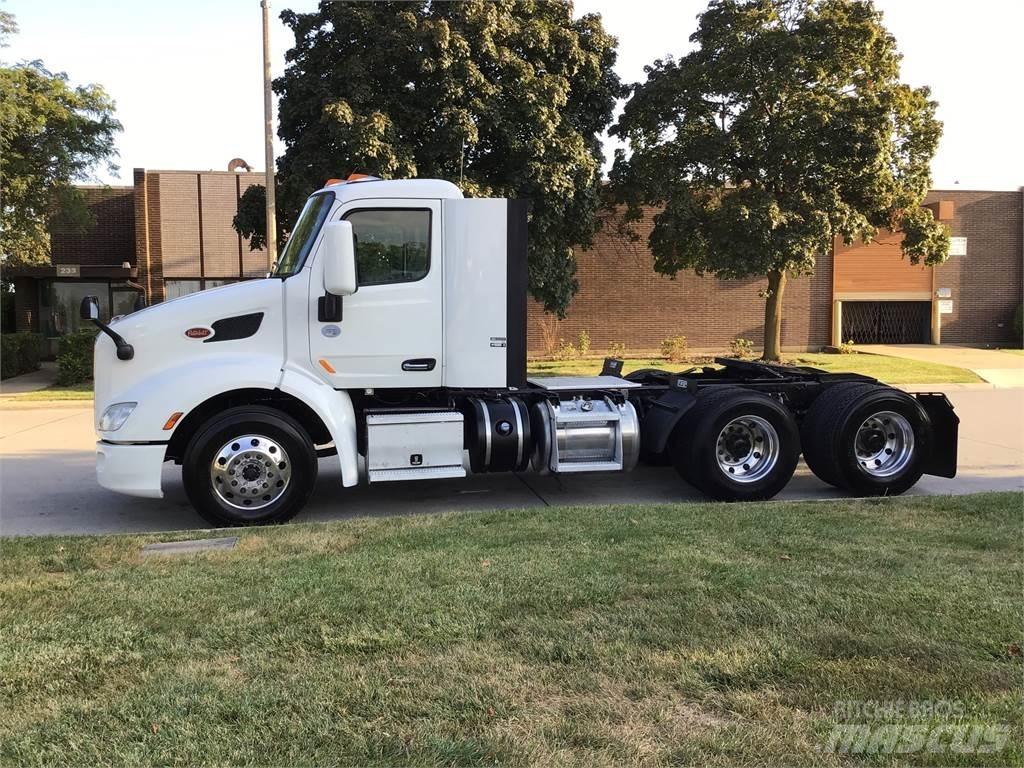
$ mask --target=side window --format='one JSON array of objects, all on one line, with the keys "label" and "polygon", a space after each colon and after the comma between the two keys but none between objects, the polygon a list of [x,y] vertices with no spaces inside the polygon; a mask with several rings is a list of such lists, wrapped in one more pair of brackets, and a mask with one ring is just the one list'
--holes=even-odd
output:
[{"label": "side window", "polygon": [[426,276],[430,266],[430,211],[422,209],[365,209],[351,212],[345,217],[353,226],[358,284],[362,286],[388,284],[417,281]]}]

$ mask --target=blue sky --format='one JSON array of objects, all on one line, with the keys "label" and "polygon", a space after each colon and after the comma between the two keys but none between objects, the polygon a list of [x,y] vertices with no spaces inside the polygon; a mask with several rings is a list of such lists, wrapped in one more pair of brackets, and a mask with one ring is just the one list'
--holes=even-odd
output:
[{"label": "blue sky", "polygon": [[[176,0],[172,2],[97,0],[12,0],[2,6],[15,15],[22,30],[0,54],[2,60],[41,59],[50,70],[67,72],[74,83],[100,82],[114,98],[125,130],[118,140],[120,176],[100,173],[102,182],[130,184],[132,167],[159,169],[224,169],[231,158],[241,156],[257,168],[263,168],[260,11],[259,0]],[[946,130],[932,169],[935,188],[1016,189],[1024,185],[1024,153],[1020,141],[1024,120],[1021,92],[1020,35],[1024,25],[1024,3],[1019,0],[978,0],[970,3],[947,0],[876,0],[905,57],[902,76],[913,85],[931,85]],[[627,81],[643,79],[642,66],[661,55],[685,53],[704,0],[576,0],[577,13],[601,12],[606,26],[620,41],[619,74]],[[289,31],[275,19],[282,8],[311,10],[315,0],[281,0],[272,6],[274,74],[282,72]]]}]

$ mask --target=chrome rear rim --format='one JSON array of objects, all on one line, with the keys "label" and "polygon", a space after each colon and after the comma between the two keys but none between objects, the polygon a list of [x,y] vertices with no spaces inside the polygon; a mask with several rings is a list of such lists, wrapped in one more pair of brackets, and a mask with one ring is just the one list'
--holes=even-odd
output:
[{"label": "chrome rear rim", "polygon": [[873,477],[885,478],[897,475],[905,469],[913,457],[915,442],[913,427],[905,417],[892,411],[881,411],[867,417],[859,427],[855,437],[855,450],[857,460],[862,470]]},{"label": "chrome rear rim", "polygon": [[770,422],[759,416],[748,415],[738,417],[727,423],[719,433],[716,443],[717,462],[720,470],[731,479],[740,483],[751,483],[759,481],[768,475],[778,463],[781,443],[777,431]]},{"label": "chrome rear rim", "polygon": [[279,443],[263,435],[247,434],[226,442],[215,455],[210,466],[210,475],[212,486],[220,501],[227,505],[240,510],[259,510],[273,504],[287,489],[291,476],[291,463],[287,454]]}]

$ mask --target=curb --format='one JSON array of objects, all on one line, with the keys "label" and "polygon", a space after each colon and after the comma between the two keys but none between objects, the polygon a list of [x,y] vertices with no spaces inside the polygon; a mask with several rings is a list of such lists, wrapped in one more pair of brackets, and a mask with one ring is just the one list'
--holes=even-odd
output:
[{"label": "curb", "polygon": [[976,382],[972,383],[947,383],[925,384],[894,384],[890,386],[909,392],[933,392],[940,391],[944,392],[957,391],[974,391],[981,390],[985,391],[997,389],[994,384],[987,382]]}]

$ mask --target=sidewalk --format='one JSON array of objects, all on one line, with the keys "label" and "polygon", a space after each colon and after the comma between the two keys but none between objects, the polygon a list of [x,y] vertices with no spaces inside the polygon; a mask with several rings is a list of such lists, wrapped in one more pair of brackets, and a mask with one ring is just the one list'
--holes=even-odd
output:
[{"label": "sidewalk", "polygon": [[33,392],[45,389],[54,385],[57,377],[57,364],[53,362],[42,362],[40,370],[6,379],[0,382],[0,398]]},{"label": "sidewalk", "polygon": [[1024,387],[1024,356],[996,350],[960,345],[857,345],[857,350],[866,353],[900,357],[924,362],[946,364],[970,370],[997,388],[1013,388]]}]

